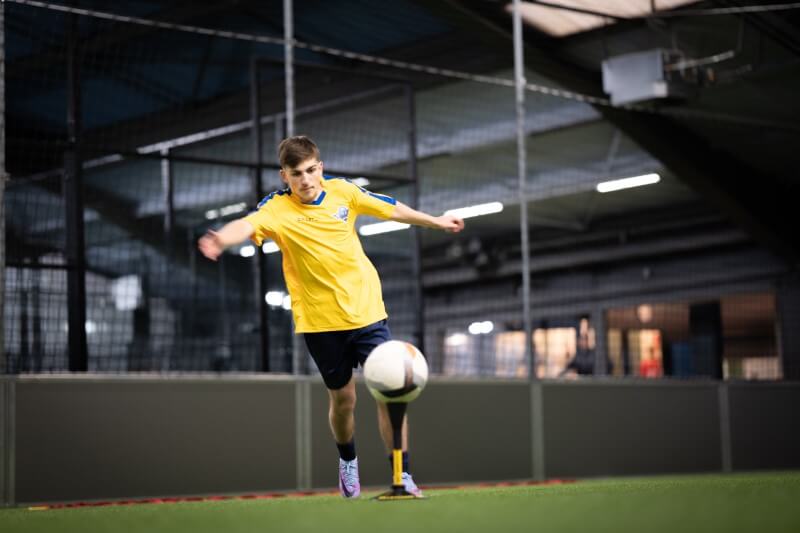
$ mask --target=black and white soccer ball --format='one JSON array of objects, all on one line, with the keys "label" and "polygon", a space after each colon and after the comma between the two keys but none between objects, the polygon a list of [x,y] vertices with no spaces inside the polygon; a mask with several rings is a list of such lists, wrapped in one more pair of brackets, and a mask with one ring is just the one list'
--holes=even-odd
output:
[{"label": "black and white soccer ball", "polygon": [[428,366],[423,354],[413,345],[407,342],[395,340],[391,340],[383,343],[374,348],[367,358],[364,367],[364,375],[367,387],[373,396],[378,400],[385,403],[404,402],[409,402],[417,398],[425,386],[428,378]]}]

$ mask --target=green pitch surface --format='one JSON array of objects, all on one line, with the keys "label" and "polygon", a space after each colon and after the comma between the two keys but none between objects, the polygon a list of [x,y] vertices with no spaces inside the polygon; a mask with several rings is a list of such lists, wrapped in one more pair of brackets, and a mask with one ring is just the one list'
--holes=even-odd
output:
[{"label": "green pitch surface", "polygon": [[558,485],[549,485],[427,490],[428,499],[419,501],[377,502],[369,499],[376,491],[351,502],[332,495],[256,500],[236,500],[76,508],[36,511],[21,508],[0,510],[0,530],[4,533],[39,532],[168,532],[172,533],[301,532],[326,533],[435,531],[497,533],[514,531],[527,532],[596,531],[649,533],[654,532],[684,533],[691,532],[800,532],[800,472],[735,475],[680,476],[582,481]]}]

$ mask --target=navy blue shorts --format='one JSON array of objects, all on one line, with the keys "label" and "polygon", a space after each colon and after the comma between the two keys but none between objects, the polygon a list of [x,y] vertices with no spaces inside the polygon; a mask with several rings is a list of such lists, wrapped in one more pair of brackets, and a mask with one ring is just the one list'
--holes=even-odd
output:
[{"label": "navy blue shorts", "polygon": [[358,329],[304,334],[305,343],[321,374],[327,388],[331,390],[338,390],[348,384],[352,376],[353,369],[364,362],[373,349],[378,345],[391,339],[391,334],[385,319]]}]

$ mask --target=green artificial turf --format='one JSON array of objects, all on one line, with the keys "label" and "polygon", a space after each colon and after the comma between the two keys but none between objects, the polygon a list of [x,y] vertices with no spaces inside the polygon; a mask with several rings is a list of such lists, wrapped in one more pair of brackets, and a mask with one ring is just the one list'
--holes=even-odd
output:
[{"label": "green artificial turf", "polygon": [[330,495],[262,500],[237,500],[76,508],[36,511],[21,508],[0,510],[0,533],[31,532],[168,532],[172,533],[301,532],[327,533],[436,531],[497,533],[513,531],[538,532],[657,532],[686,533],[692,531],[711,533],[758,532],[800,532],[800,472],[750,474],[681,476],[596,480],[557,485],[427,490],[428,499],[418,501],[378,502],[368,499],[374,492],[353,501]]}]

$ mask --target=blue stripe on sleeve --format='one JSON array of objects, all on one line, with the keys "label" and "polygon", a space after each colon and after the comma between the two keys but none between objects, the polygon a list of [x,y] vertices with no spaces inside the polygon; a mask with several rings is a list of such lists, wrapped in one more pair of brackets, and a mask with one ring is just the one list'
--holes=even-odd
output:
[{"label": "blue stripe on sleeve", "polygon": [[279,195],[290,194],[290,189],[286,189],[278,190],[272,192],[263,198],[257,205],[257,209],[260,209],[262,207],[277,194]]},{"label": "blue stripe on sleeve", "polygon": [[364,191],[371,196],[383,201],[392,205],[396,205],[396,199],[393,198],[388,196],[374,193],[368,191]]}]

